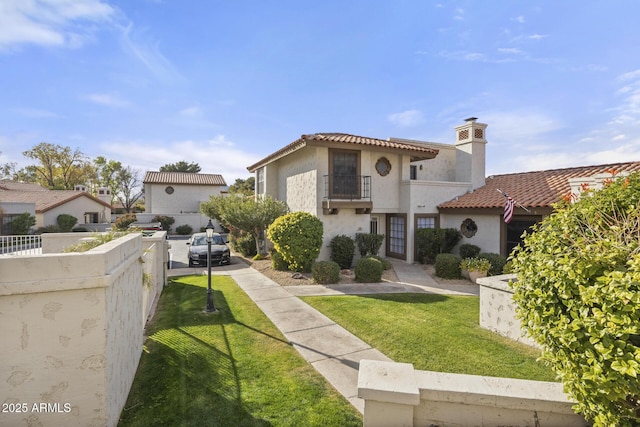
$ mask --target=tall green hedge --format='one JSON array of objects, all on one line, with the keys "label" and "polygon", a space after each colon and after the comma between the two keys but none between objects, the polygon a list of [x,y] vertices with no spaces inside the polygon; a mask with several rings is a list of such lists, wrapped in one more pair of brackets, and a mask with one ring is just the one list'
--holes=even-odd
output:
[{"label": "tall green hedge", "polygon": [[347,269],[351,268],[354,256],[355,246],[355,242],[351,237],[344,235],[336,235],[330,242],[331,253],[330,258],[340,266],[340,268]]},{"label": "tall green hedge", "polygon": [[452,228],[423,228],[417,230],[415,243],[417,248],[418,260],[423,263],[434,263],[437,255],[441,253],[450,253],[458,242],[462,239],[462,235],[459,230]]},{"label": "tall green hedge", "polygon": [[276,250],[288,264],[290,270],[310,272],[312,264],[318,256],[322,245],[323,229],[323,224],[317,217],[305,212],[293,212],[279,217],[270,225],[267,231],[267,236],[273,243]]},{"label": "tall green hedge", "polygon": [[536,226],[525,238],[523,247],[517,248],[512,259],[512,265],[518,280],[511,283],[517,308],[517,313],[531,337],[543,347],[543,358],[558,374],[568,394],[578,402],[576,409],[597,426],[640,426],[640,175],[636,174],[607,183],[603,189],[584,193],[576,203],[565,202],[556,206],[556,211]]}]

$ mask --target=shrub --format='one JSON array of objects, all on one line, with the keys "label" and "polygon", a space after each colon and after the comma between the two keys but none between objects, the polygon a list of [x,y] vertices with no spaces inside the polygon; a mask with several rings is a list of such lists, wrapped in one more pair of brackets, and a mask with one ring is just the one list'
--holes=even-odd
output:
[{"label": "shrub", "polygon": [[267,233],[269,239],[273,242],[274,246],[288,264],[289,269],[293,271],[310,271],[312,264],[316,259],[320,251],[322,245],[323,229],[323,224],[317,217],[305,212],[292,212],[279,217],[269,226]]},{"label": "shrub", "polygon": [[384,234],[360,233],[356,233],[355,239],[358,250],[362,258],[368,255],[377,255],[384,239]]},{"label": "shrub", "polygon": [[70,232],[78,221],[76,217],[68,214],[62,214],[57,217],[56,221],[59,228],[61,232]]},{"label": "shrub", "polygon": [[503,269],[507,261],[505,257],[499,254],[495,253],[480,253],[477,258],[485,259],[489,261],[491,265],[491,268],[488,273],[490,275],[498,275],[503,273]]},{"label": "shrub", "polygon": [[461,261],[460,266],[461,270],[474,271],[478,271],[486,274],[491,268],[491,264],[488,259],[482,258],[466,258]]},{"label": "shrub", "polygon": [[640,175],[636,173],[604,184],[602,190],[588,191],[574,204],[566,202],[555,205],[555,212],[536,225],[531,233],[524,237],[524,246],[513,251],[512,264],[519,278],[509,284],[513,288],[517,314],[529,335],[543,347],[543,358],[559,376],[567,393],[579,403],[574,407],[597,426],[640,426],[640,240]]},{"label": "shrub", "polygon": [[288,269],[288,264],[284,259],[281,254],[279,254],[277,250],[273,249],[272,249],[270,253],[270,255],[272,263],[272,267],[274,270],[281,271],[287,271]]},{"label": "shrub", "polygon": [[383,266],[383,270],[388,270],[392,268],[392,266],[391,262],[386,259],[381,257],[377,255],[370,255],[366,257],[369,258],[373,258],[381,262],[382,266]]},{"label": "shrub", "polygon": [[248,233],[244,232],[240,230],[234,229],[229,235],[229,242],[231,247],[234,251],[239,253],[246,257],[252,257],[257,254],[255,243],[255,239]]},{"label": "shrub", "polygon": [[171,226],[174,224],[175,220],[173,217],[169,216],[160,215],[156,215],[152,220],[152,222],[160,222],[164,231],[168,231],[167,232],[171,230]]},{"label": "shrub", "polygon": [[337,235],[330,242],[331,253],[330,257],[332,261],[336,262],[341,268],[347,269],[351,267],[353,260],[355,248],[354,240],[350,237],[345,235]]},{"label": "shrub", "polygon": [[176,227],[176,230],[177,234],[182,235],[188,235],[192,234],[193,230],[193,229],[190,225],[186,224]]},{"label": "shrub", "polygon": [[355,280],[358,282],[373,283],[377,283],[381,281],[383,269],[382,263],[377,259],[370,257],[364,257],[366,258],[361,258],[356,262],[355,269]]},{"label": "shrub", "polygon": [[334,284],[339,282],[340,276],[340,268],[339,264],[333,261],[321,261],[313,263],[311,271],[312,271],[312,277],[317,283],[322,284]]},{"label": "shrub", "polygon": [[26,212],[16,216],[16,217],[12,219],[10,223],[13,234],[18,235],[24,235],[28,234],[31,227],[35,225],[36,221],[35,217]]},{"label": "shrub", "polygon": [[262,254],[257,253],[259,254],[254,255],[252,259],[255,261],[264,260],[265,258],[266,257]]},{"label": "shrub", "polygon": [[137,218],[135,214],[131,213],[128,213],[116,219],[114,223],[114,229],[123,231],[128,229],[129,225],[135,222],[136,222]]},{"label": "shrub", "polygon": [[60,233],[61,231],[58,225],[51,224],[46,226],[40,227],[35,231],[36,234],[51,233]]},{"label": "shrub", "polygon": [[435,259],[435,272],[436,276],[443,278],[450,279],[456,279],[461,277],[461,272],[460,265],[462,260],[459,256],[452,254],[444,254],[438,254]]},{"label": "shrub", "polygon": [[481,248],[477,246],[472,244],[464,244],[460,246],[459,251],[459,255],[464,259],[469,258],[473,258],[477,257],[480,252]]},{"label": "shrub", "polygon": [[424,263],[433,263],[437,255],[441,253],[450,253],[463,236],[459,230],[451,228],[444,229],[428,228],[417,229],[415,242],[417,247],[418,259]]}]

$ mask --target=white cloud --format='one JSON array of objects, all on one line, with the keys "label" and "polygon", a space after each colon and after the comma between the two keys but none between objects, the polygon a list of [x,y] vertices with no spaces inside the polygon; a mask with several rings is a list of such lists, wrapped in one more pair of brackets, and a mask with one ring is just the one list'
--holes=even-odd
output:
[{"label": "white cloud", "polygon": [[129,23],[129,25],[121,28],[122,32],[121,43],[125,51],[140,62],[159,80],[165,82],[178,82],[184,80],[171,61],[162,54],[158,43],[148,40],[145,34],[145,29],[134,31],[133,23]]},{"label": "white cloud", "polygon": [[96,93],[92,94],[88,94],[81,97],[91,102],[96,104],[113,108],[125,108],[130,107],[131,104],[126,100],[114,94],[102,93]]},{"label": "white cloud", "polygon": [[524,16],[518,16],[514,18],[512,18],[512,22],[513,21],[520,23],[524,23],[525,21],[525,20]]},{"label": "white cloud", "polygon": [[262,156],[242,151],[223,135],[217,135],[208,140],[154,141],[107,141],[100,144],[99,152],[109,158],[116,159],[124,165],[129,165],[143,173],[149,170],[157,170],[163,165],[180,161],[193,162],[199,164],[203,173],[212,173],[221,174],[229,185],[237,178],[246,178],[252,175],[245,168],[258,161]]},{"label": "white cloud", "polygon": [[397,126],[403,127],[407,127],[414,126],[420,124],[424,121],[423,116],[421,111],[417,110],[408,110],[401,112],[393,113],[387,116],[387,120],[393,124]]},{"label": "white cloud", "polygon": [[529,36],[528,37],[528,38],[534,40],[539,40],[548,37],[548,35],[534,34]]},{"label": "white cloud", "polygon": [[193,107],[188,107],[180,111],[179,113],[181,116],[192,117],[198,117],[202,116],[203,112],[202,112],[201,108],[200,108],[196,106],[191,106]]},{"label": "white cloud", "polygon": [[496,50],[500,53],[507,54],[521,54],[522,52],[522,50],[518,48],[499,48]]},{"label": "white cloud", "polygon": [[59,118],[63,117],[56,113],[51,111],[34,108],[16,108],[12,109],[17,113],[26,117],[38,119],[43,118]]},{"label": "white cloud", "polygon": [[82,25],[83,21],[96,22],[109,20],[116,12],[112,7],[100,0],[1,0],[0,5],[0,50],[6,50],[20,45],[31,44],[43,46],[57,46],[78,47],[91,37],[90,33],[94,30],[91,25]]}]

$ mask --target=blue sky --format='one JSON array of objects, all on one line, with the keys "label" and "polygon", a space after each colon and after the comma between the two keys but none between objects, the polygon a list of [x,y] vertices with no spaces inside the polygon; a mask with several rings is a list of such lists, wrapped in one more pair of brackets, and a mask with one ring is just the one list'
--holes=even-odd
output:
[{"label": "blue sky", "polygon": [[20,154],[43,141],[79,149],[92,159],[100,154],[145,172],[181,160],[200,163],[203,173],[221,173],[229,183],[250,176],[245,167],[307,133],[341,132],[380,138],[401,137],[453,144],[455,126],[471,115],[487,125],[487,175],[640,159],[640,2],[634,0],[606,1],[425,1],[327,0],[320,1],[58,0],[0,0],[0,163],[17,162],[20,167],[32,162]]}]

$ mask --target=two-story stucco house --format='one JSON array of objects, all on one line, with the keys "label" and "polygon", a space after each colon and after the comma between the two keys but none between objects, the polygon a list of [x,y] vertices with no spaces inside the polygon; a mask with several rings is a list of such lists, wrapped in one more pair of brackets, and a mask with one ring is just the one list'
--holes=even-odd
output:
[{"label": "two-story stucco house", "polygon": [[380,254],[413,262],[415,249],[414,240],[416,229],[438,226],[438,205],[468,192],[485,184],[485,165],[486,125],[471,118],[456,128],[456,144],[444,144],[395,138],[381,139],[337,133],[320,133],[305,135],[249,167],[249,171],[256,174],[256,196],[267,195],[286,202],[291,211],[304,211],[320,217],[324,226],[324,240],[319,259],[327,259],[329,255],[328,243],[335,235],[344,234],[352,237],[359,232],[385,234],[385,242]]},{"label": "two-story stucco house", "polygon": [[174,227],[182,225],[190,225],[196,232],[207,224],[209,218],[199,212],[201,202],[208,201],[210,197],[220,195],[226,191],[226,183],[222,175],[216,174],[147,171],[143,180],[145,199],[145,214],[137,214],[139,222],[147,222],[157,215],[170,216],[174,218]]}]

